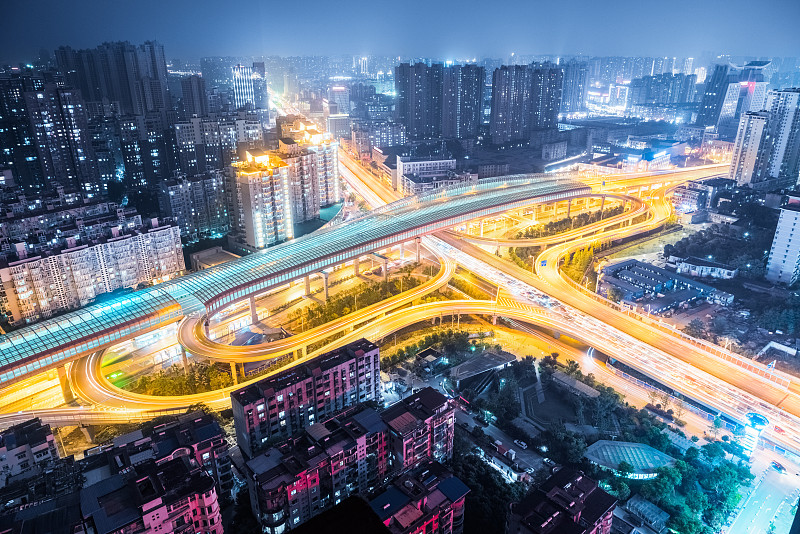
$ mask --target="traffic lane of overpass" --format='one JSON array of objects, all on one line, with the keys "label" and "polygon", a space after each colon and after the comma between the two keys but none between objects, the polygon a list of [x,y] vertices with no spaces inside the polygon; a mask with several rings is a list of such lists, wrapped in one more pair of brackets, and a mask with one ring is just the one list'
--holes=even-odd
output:
[{"label": "traffic lane of overpass", "polygon": [[649,210],[648,206],[643,202],[635,197],[629,197],[625,195],[608,195],[634,202],[634,208],[622,214],[573,230],[546,237],[538,238],[507,239],[476,236],[460,232],[451,232],[460,239],[476,244],[494,246],[517,246],[521,247],[544,246],[555,244],[586,236],[640,216],[646,214]]},{"label": "traffic lane of overpass", "polygon": [[[745,390],[779,407],[783,407],[795,415],[800,414],[800,396],[790,388],[787,392],[768,379],[753,373],[694,345],[681,337],[664,331],[614,309],[575,289],[563,278],[558,265],[560,258],[570,251],[581,246],[578,242],[556,246],[543,252],[535,261],[539,276],[550,289],[542,289],[567,304],[597,317],[643,341],[722,378],[728,377]],[[652,222],[642,223],[647,228],[655,228],[661,219],[665,219],[669,211],[661,202],[657,216]],[[632,227],[624,227],[612,232],[612,236],[627,236]],[[535,280],[533,276],[520,269],[530,281]]]},{"label": "traffic lane of overpass", "polygon": [[[351,313],[343,317],[306,331],[286,338],[259,345],[236,346],[224,345],[211,340],[205,335],[204,316],[187,317],[179,324],[178,341],[190,354],[215,360],[239,363],[261,361],[291,353],[317,342],[322,341],[334,334],[346,329],[351,328],[400,306],[407,304],[446,285],[455,272],[455,262],[437,254],[441,266],[440,270],[434,278],[413,289]],[[435,254],[435,249],[429,249]]]},{"label": "traffic lane of overpass", "polygon": [[[667,334],[597,302],[570,287],[555,270],[547,270],[552,275],[543,280],[531,275],[528,271],[494,256],[473,245],[466,244],[461,247],[462,252],[471,255],[508,275],[525,282],[539,290],[556,298],[560,301],[602,321],[654,347],[719,378],[775,406],[783,408],[795,416],[800,416],[800,408],[793,394],[784,391],[770,382],[739,367],[699,349],[678,337]],[[438,236],[452,246],[459,247],[459,242],[446,235]]]},{"label": "traffic lane of overpass", "polygon": [[[642,358],[630,356],[633,352],[627,347],[617,343],[609,345],[609,338],[601,332],[595,332],[578,322],[560,318],[545,310],[529,310],[500,305],[490,301],[441,301],[417,306],[385,316],[342,337],[323,349],[291,363],[281,369],[241,384],[212,392],[175,397],[156,397],[131,393],[115,387],[98,371],[102,355],[94,355],[78,362],[72,375],[76,383],[76,394],[86,401],[98,407],[102,406],[135,410],[155,410],[180,407],[202,402],[216,408],[229,407],[229,393],[296,365],[321,353],[364,337],[377,341],[403,328],[416,323],[455,314],[498,315],[553,329],[591,346],[604,347],[604,352],[636,368],[641,366],[645,357],[653,359],[646,362],[650,369],[656,368],[652,362],[657,360],[660,365],[669,367],[669,356],[654,349],[649,350]],[[720,404],[720,397],[733,394],[727,385],[702,371],[686,367],[698,380],[711,381],[720,387],[697,388],[692,394],[713,408]],[[793,441],[798,430],[790,423],[784,425],[786,434],[771,438],[796,451],[797,446]],[[668,376],[664,384],[677,390],[687,389]],[[734,392],[734,396],[743,397],[745,403],[752,404],[753,400],[745,393]]]}]

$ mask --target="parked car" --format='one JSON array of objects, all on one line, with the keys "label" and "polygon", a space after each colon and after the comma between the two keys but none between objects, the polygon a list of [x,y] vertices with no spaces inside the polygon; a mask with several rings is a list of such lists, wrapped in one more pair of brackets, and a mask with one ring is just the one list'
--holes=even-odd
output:
[{"label": "parked car", "polygon": [[526,443],[522,441],[517,439],[518,440],[514,440],[514,443],[522,449],[527,449],[527,447],[528,447]]},{"label": "parked car", "polygon": [[772,461],[771,466],[777,471],[781,473],[785,473],[786,469],[783,465],[776,461]]}]

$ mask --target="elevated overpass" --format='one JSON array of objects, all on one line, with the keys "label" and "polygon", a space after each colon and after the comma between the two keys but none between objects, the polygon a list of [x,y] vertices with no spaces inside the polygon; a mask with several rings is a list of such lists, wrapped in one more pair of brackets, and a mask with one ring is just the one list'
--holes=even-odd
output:
[{"label": "elevated overpass", "polygon": [[531,204],[562,201],[589,193],[590,188],[566,175],[523,174],[487,179],[475,185],[459,185],[400,200],[377,209],[361,218],[328,227],[298,239],[216,267],[187,275],[153,287],[59,316],[0,336],[0,387],[5,387],[23,378],[54,368],[60,368],[69,362],[190,316],[204,315],[209,318],[224,308],[286,283],[317,273],[326,268],[355,260],[364,255],[409,241],[479,217],[487,217]]}]

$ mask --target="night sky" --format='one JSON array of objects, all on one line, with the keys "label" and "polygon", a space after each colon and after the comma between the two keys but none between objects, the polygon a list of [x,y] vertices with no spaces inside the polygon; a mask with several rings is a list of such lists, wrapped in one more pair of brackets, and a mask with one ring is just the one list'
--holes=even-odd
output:
[{"label": "night sky", "polygon": [[700,56],[704,51],[739,55],[800,56],[800,0],[633,0],[615,1],[583,0],[505,0],[495,1],[451,0],[312,0],[279,2],[272,0],[0,0],[0,61],[13,63],[35,59],[41,47],[52,50],[58,46],[92,47],[104,41],[125,40],[138,43],[152,38],[164,43],[168,58],[191,60],[207,55],[301,55],[376,54],[454,58],[477,56],[507,57],[511,53],[671,56]]}]

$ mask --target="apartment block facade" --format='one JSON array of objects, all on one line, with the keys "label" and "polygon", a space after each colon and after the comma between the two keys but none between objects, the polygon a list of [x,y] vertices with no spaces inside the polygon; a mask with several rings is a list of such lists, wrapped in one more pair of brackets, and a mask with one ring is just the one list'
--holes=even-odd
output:
[{"label": "apartment block facade", "polygon": [[266,442],[272,438],[297,435],[306,427],[330,417],[341,410],[366,401],[381,402],[380,365],[379,348],[368,340],[362,339],[313,359],[302,365],[277,374],[231,394],[237,442],[246,457],[251,458],[265,448]]}]

